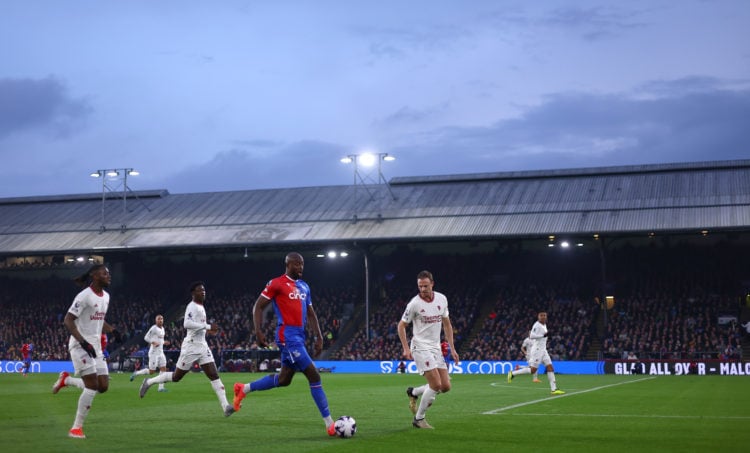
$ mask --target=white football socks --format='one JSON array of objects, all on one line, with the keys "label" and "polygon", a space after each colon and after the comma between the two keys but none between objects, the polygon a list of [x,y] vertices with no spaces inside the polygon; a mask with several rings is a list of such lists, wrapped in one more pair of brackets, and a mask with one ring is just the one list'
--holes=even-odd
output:
[{"label": "white football socks", "polygon": [[427,385],[426,385],[421,397],[419,407],[415,416],[416,419],[419,420],[425,418],[425,414],[427,409],[431,406],[435,399],[438,392],[432,389]]},{"label": "white football socks", "polygon": [[553,371],[548,371],[547,374],[551,391],[553,391],[557,390],[556,384],[555,375]]},{"label": "white football socks", "polygon": [[225,392],[225,388],[220,378],[215,380],[211,381],[212,388],[213,388],[218,398],[221,405],[223,411],[229,404]]},{"label": "white football socks", "polygon": [[97,393],[97,391],[92,389],[84,388],[79,398],[78,403],[76,416],[74,421],[73,428],[81,428],[90,410],[93,400]]}]

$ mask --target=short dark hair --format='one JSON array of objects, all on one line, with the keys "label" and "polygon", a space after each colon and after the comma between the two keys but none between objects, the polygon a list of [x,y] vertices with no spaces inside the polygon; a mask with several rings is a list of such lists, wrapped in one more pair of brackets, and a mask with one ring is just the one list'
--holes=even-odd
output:
[{"label": "short dark hair", "polygon": [[193,281],[189,286],[189,290],[191,293],[199,286],[205,286],[204,282],[199,280],[197,281]]},{"label": "short dark hair", "polygon": [[420,271],[417,277],[419,279],[429,279],[431,282],[435,280],[433,280],[433,276],[431,272],[426,270]]}]

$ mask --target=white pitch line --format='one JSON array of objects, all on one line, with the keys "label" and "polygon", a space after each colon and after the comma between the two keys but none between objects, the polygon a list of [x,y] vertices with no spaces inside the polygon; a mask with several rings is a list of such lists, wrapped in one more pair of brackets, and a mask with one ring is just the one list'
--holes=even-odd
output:
[{"label": "white pitch line", "polygon": [[601,417],[624,418],[644,418],[667,419],[709,419],[732,420],[750,420],[750,416],[715,416],[693,415],[657,415],[645,414],[643,415],[633,414],[576,414],[562,413],[558,414],[546,413],[517,413],[512,416],[542,416],[546,417],[553,416],[578,417]]},{"label": "white pitch line", "polygon": [[525,402],[488,411],[481,413],[484,415],[494,415],[509,410],[530,405],[555,399],[557,399],[600,390],[612,387],[654,379],[657,377],[648,377],[630,381],[622,382],[598,387],[560,395],[553,396],[536,400]]}]

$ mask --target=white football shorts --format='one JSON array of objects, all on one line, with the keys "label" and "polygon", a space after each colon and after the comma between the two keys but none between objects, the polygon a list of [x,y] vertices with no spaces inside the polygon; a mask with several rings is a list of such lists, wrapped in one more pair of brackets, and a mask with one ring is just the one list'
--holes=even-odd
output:
[{"label": "white football shorts", "polygon": [[422,373],[438,368],[447,369],[447,366],[439,348],[435,349],[425,350],[412,350],[412,356],[419,372]]},{"label": "white football shorts", "polygon": [[551,359],[546,349],[541,351],[532,351],[529,357],[528,361],[529,367],[539,368],[540,363],[546,366],[551,365],[552,363]]},{"label": "white football shorts", "polygon": [[156,352],[149,352],[149,361],[148,366],[149,370],[156,370],[165,367],[167,363],[165,354],[161,351]]},{"label": "white football shorts", "polygon": [[80,345],[77,341],[69,350],[70,356],[73,363],[76,374],[83,376],[96,373],[98,375],[108,375],[108,367],[101,351],[97,350],[97,354],[96,358],[92,358]]},{"label": "white football shorts", "polygon": [[206,344],[191,344],[187,345],[183,344],[180,355],[177,362],[176,367],[185,371],[189,371],[193,363],[197,361],[199,365],[202,365],[215,362],[214,358],[210,349]]}]

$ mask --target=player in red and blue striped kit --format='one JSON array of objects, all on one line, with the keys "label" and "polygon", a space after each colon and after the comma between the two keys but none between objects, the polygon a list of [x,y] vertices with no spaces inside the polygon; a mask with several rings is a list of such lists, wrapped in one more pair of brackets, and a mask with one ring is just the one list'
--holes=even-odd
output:
[{"label": "player in red and blue striped kit", "polygon": [[30,370],[31,362],[31,355],[33,351],[33,345],[29,339],[22,346],[21,353],[22,351],[23,363],[24,363],[23,368],[23,375],[25,378]]},{"label": "player in red and blue striped kit", "polygon": [[249,392],[267,390],[274,388],[288,386],[297,370],[302,372],[308,379],[312,396],[323,418],[329,435],[335,435],[334,424],[329,409],[326,395],[322,387],[321,377],[305,346],[306,333],[305,329],[309,319],[315,336],[314,357],[322,352],[323,340],[317,316],[312,305],[309,286],[301,278],[304,266],[304,259],[299,253],[293,252],[285,257],[286,274],[270,280],[256,302],[253,309],[254,326],[258,345],[264,347],[267,343],[262,327],[263,310],[272,303],[277,319],[276,342],[280,349],[282,365],[280,373],[268,375],[249,384],[234,383],[234,409],[239,412],[243,400]]}]

